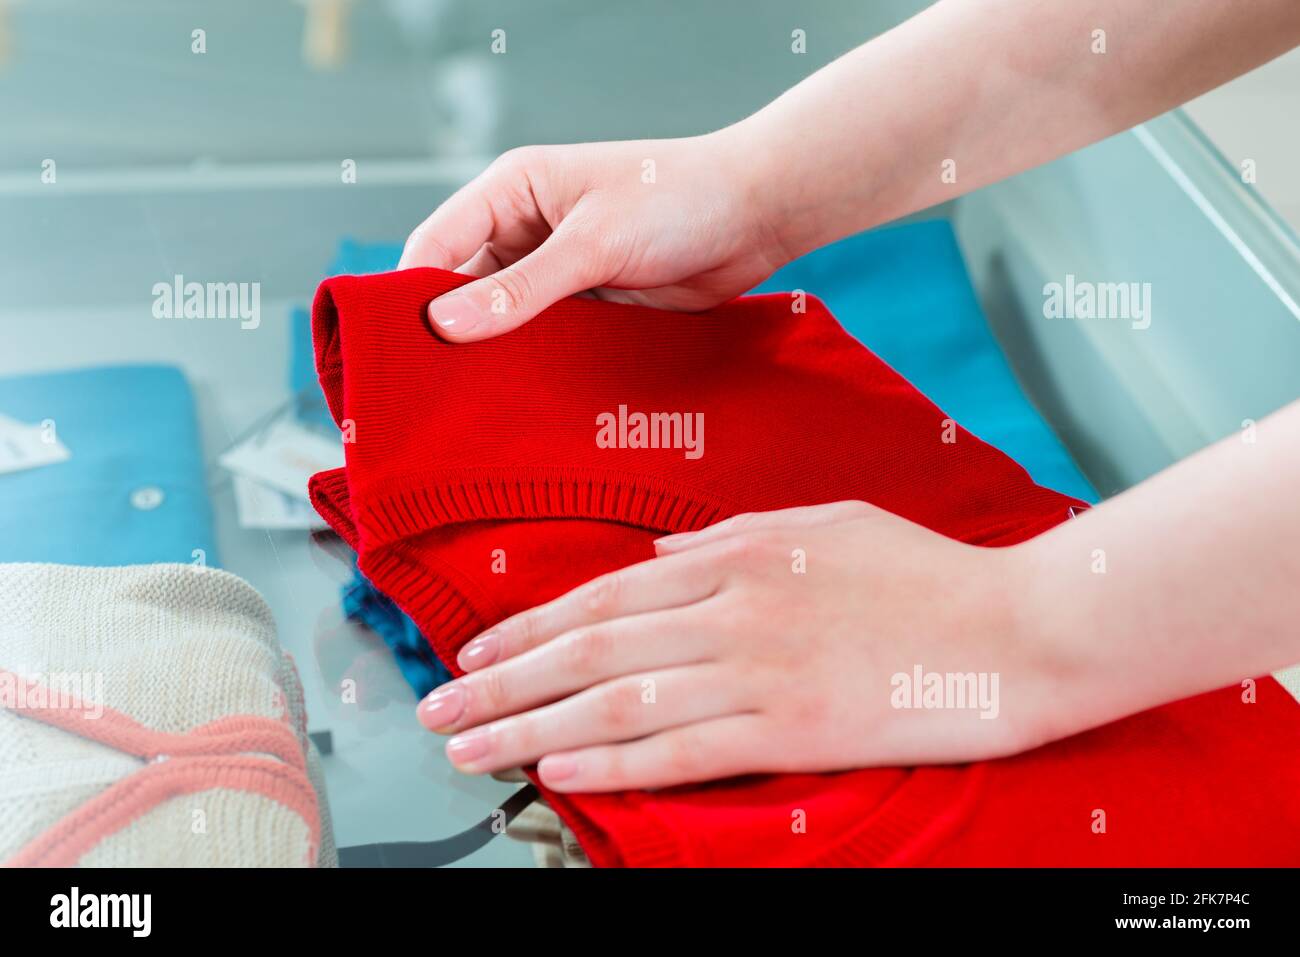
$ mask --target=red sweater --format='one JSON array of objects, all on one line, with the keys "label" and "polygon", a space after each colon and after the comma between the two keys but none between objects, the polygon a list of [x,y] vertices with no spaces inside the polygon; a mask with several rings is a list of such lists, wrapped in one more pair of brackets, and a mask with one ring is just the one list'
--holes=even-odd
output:
[{"label": "red sweater", "polygon": [[[732,514],[855,498],[868,501],[958,540],[989,546],[1013,545],[1066,520],[1074,500],[1037,486],[1015,462],[960,428],[886,365],[846,334],[821,303],[809,298],[804,314],[783,294],[740,299],[704,314],[684,315],[584,299],[568,299],[506,336],[475,344],[448,345],[428,331],[426,303],[470,279],[440,270],[421,270],[329,279],[318,290],[313,313],[318,371],[331,411],[348,441],[345,468],[316,475],[309,489],[317,509],[358,552],[361,571],[411,616],[453,672],[459,647],[489,626],[607,571],[651,557],[655,536],[703,527]],[[872,769],[831,774],[765,775],[658,791],[599,795],[545,794],[597,865],[1021,864],[1228,865],[1300,863],[1300,707],[1272,678],[1262,678],[1253,704],[1235,687],[1153,710],[1014,758],[963,766]],[[641,412],[655,429],[637,429]]]}]

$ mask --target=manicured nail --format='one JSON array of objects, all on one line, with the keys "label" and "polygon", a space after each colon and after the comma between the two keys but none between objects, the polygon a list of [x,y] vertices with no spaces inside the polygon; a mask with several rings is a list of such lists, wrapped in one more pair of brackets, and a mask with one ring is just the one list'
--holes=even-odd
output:
[{"label": "manicured nail", "polygon": [[658,538],[653,541],[653,545],[657,548],[663,546],[671,547],[672,545],[681,543],[694,536],[696,532],[683,532]]},{"label": "manicured nail", "polygon": [[558,754],[545,756],[538,764],[538,773],[543,783],[549,786],[554,785],[574,777],[578,770],[578,764],[575,758],[569,755]]},{"label": "manicured nail", "polygon": [[459,686],[452,684],[436,690],[425,698],[417,710],[418,719],[428,730],[437,731],[447,727],[455,722],[463,712],[465,704],[465,695]]},{"label": "manicured nail", "polygon": [[463,335],[473,329],[480,322],[480,312],[464,294],[453,292],[431,302],[428,311],[430,318],[441,330]]},{"label": "manicured nail", "polygon": [[463,647],[458,654],[458,663],[461,669],[468,672],[483,667],[496,661],[500,650],[500,639],[498,633],[490,631],[475,639]]},{"label": "manicured nail", "polygon": [[447,755],[454,765],[461,766],[472,763],[486,756],[490,748],[489,731],[485,728],[479,728],[454,737],[449,740],[446,747]]}]

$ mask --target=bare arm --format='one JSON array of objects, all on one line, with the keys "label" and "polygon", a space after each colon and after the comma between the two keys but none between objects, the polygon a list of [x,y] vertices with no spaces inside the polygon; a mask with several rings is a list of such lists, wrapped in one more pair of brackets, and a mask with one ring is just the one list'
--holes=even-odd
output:
[{"label": "bare arm", "polygon": [[[917,16],[833,62],[730,130],[744,145],[743,156],[764,156],[757,181],[787,255],[791,258],[846,235],[951,198],[1048,161],[1158,115],[1300,45],[1300,4],[1292,0],[1072,0],[941,0]],[[949,159],[956,182],[940,176]]]},{"label": "bare arm", "polygon": [[[1151,118],[1300,44],[1300,3],[1295,0],[941,0],[912,19],[837,59],[746,120],[707,135],[675,139],[528,147],[508,152],[433,212],[408,238],[401,266],[433,266],[480,275],[481,280],[437,300],[429,308],[434,328],[451,341],[472,341],[508,332],[560,298],[593,288],[602,297],[680,310],[702,310],[748,290],[789,260],[813,248],[1032,167]],[[653,184],[644,178],[648,161],[658,169]]]},{"label": "bare arm", "polygon": [[1059,676],[1060,710],[1044,729],[1049,740],[1056,721],[1085,728],[1157,704],[1231,684],[1300,662],[1300,436],[1300,400],[1260,421],[1255,430],[1229,436],[1059,528],[1012,550],[1019,565],[1021,628],[1027,640],[1055,650],[1052,670]]}]

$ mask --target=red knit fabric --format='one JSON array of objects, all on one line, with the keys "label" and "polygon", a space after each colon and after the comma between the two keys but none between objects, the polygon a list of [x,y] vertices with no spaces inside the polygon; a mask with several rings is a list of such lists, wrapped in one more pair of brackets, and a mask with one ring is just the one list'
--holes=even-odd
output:
[{"label": "red knit fabric", "polygon": [[[1018,543],[1067,519],[1073,500],[1035,485],[1017,464],[962,429],[844,331],[817,300],[800,313],[784,295],[743,298],[704,314],[682,315],[585,299],[567,299],[505,337],[451,346],[426,326],[427,302],[470,278],[421,268],[384,275],[330,278],[318,290],[313,315],[318,370],[331,411],[349,441],[345,468],[316,475],[309,488],[317,509],[358,552],[361,571],[410,615],[453,671],[457,649],[488,626],[606,572],[651,557],[657,535],[701,528],[732,514],[855,498],[866,500],[961,541],[985,545]],[[767,775],[657,791],[575,796],[543,791],[597,865],[1072,865],[1297,864],[1300,857],[1300,706],[1270,678],[1263,678],[1252,704],[1235,687],[1166,706],[1016,757],[962,767],[884,768],[832,774]],[[597,444],[598,415],[632,412],[704,414],[704,454],[691,458],[683,448],[603,448]]]}]

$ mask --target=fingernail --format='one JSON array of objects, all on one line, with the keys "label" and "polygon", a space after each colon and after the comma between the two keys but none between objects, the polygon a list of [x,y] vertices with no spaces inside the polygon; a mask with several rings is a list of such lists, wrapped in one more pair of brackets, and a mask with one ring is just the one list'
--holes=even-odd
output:
[{"label": "fingernail", "polygon": [[662,537],[654,540],[653,545],[657,548],[663,546],[670,546],[685,541],[697,533],[693,532],[683,532]]},{"label": "fingernail", "polygon": [[496,660],[500,650],[500,642],[499,635],[495,632],[490,631],[475,639],[463,647],[458,654],[457,660],[461,669],[468,672],[492,663]]},{"label": "fingernail", "polygon": [[477,325],[480,319],[479,310],[462,294],[453,292],[434,300],[430,303],[428,311],[430,318],[441,330],[458,334],[467,333]]},{"label": "fingernail", "polygon": [[465,697],[461,687],[452,684],[436,690],[426,697],[417,710],[418,719],[429,730],[436,731],[452,724],[459,718],[464,709]]},{"label": "fingernail", "polygon": [[538,765],[538,773],[544,784],[549,785],[557,784],[575,776],[578,770],[578,764],[574,756],[562,755],[549,755],[541,759]]},{"label": "fingernail", "polygon": [[446,748],[446,753],[454,765],[461,766],[479,760],[487,755],[489,751],[489,733],[487,729],[475,729],[464,734],[455,736],[448,741]]}]

